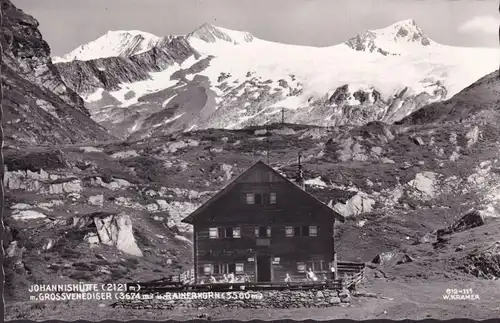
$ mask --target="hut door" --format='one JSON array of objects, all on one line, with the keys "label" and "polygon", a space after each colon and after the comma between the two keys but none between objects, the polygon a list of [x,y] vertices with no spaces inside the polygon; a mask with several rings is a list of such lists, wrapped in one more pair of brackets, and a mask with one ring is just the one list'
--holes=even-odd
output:
[{"label": "hut door", "polygon": [[257,256],[257,281],[260,282],[270,282],[271,280],[271,265],[270,256],[268,255],[260,255],[262,256]]}]

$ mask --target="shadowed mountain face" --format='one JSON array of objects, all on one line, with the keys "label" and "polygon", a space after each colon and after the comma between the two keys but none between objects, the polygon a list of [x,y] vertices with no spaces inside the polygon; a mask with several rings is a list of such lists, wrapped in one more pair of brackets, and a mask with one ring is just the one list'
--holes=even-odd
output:
[{"label": "shadowed mountain face", "polygon": [[57,67],[61,73],[66,84],[77,92],[82,94],[91,93],[99,89],[103,89],[107,91],[115,91],[121,89],[120,84],[142,81],[151,79],[150,72],[160,72],[175,64],[181,63],[189,57],[193,55],[198,56],[183,37],[164,37],[156,46],[146,52],[130,56],[121,53],[121,57],[108,57],[83,61],[78,60],[67,63],[58,63]]},{"label": "shadowed mountain face", "polygon": [[84,106],[82,98],[64,84],[57,69],[51,62],[49,46],[43,39],[38,29],[38,22],[32,17],[19,10],[9,0],[0,0],[3,17],[0,39],[3,59],[1,63],[2,71],[1,78],[3,86],[3,103],[5,141],[28,144],[47,143],[55,144],[60,143],[69,143],[93,140],[106,140],[111,138],[107,131],[90,118],[90,114]]},{"label": "shadowed mountain face", "polygon": [[484,121],[493,122],[500,119],[500,76],[498,70],[481,78],[448,100],[441,102],[430,104],[401,120],[400,124],[420,124],[453,121]]},{"label": "shadowed mountain face", "polygon": [[[78,48],[56,64],[67,85],[82,96],[93,118],[116,136],[140,138],[198,129],[216,128],[235,129],[281,121],[283,116],[286,122],[323,126],[360,126],[376,120],[393,124],[430,103],[446,100],[476,80],[497,67],[498,52],[490,49],[449,47],[436,43],[427,36],[413,19],[396,22],[385,28],[363,32],[341,44],[320,48],[280,44],[261,40],[248,33],[205,24],[186,36],[174,36],[161,37],[138,31],[114,31]],[[475,56],[485,57],[479,66],[469,60]]]}]

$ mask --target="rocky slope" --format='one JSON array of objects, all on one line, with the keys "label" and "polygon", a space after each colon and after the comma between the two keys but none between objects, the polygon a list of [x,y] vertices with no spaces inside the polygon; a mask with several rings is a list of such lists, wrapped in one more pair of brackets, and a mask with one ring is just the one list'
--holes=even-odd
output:
[{"label": "rocky slope", "polygon": [[[271,122],[278,122],[283,118],[288,122],[325,126],[362,125],[372,121],[396,122],[429,103],[446,99],[498,66],[497,50],[445,46],[432,41],[413,20],[405,20],[382,29],[363,32],[341,44],[323,48],[287,45],[261,40],[248,33],[205,24],[186,36],[167,37],[158,43],[152,42],[150,50],[137,54],[132,50],[123,50],[131,47],[129,38],[122,35],[114,40],[103,59],[89,59],[101,53],[89,50],[101,42],[101,38],[84,46],[87,50],[78,54],[86,60],[56,64],[67,84],[84,98],[93,118],[119,137],[144,138],[151,135],[168,134],[178,130],[217,128],[239,128]],[[471,65],[469,57],[478,55],[485,58],[481,64]]]},{"label": "rocky slope", "polygon": [[108,57],[127,57],[147,51],[151,49],[161,41],[161,38],[151,34],[143,32],[130,30],[132,31],[110,31],[106,34],[90,44],[81,46],[62,57],[54,57],[53,59],[54,63],[59,63],[77,60],[83,61]]},{"label": "rocky slope", "polygon": [[417,124],[434,123],[446,121],[458,121],[462,122],[471,121],[484,121],[491,122],[499,119],[500,95],[500,78],[499,69],[483,77],[466,88],[449,100],[434,103],[428,105],[400,121],[399,124]]},{"label": "rocky slope", "polygon": [[[5,243],[8,253],[7,286],[23,286],[35,281],[53,282],[86,280],[95,282],[106,281],[152,280],[189,267],[191,260],[190,227],[181,223],[181,219],[211,197],[218,190],[259,159],[266,160],[268,148],[270,164],[290,179],[295,175],[297,151],[304,155],[306,190],[347,217],[347,222],[337,227],[337,247],[341,260],[369,261],[383,251],[406,255],[387,267],[376,269],[392,277],[411,279],[450,277],[461,279],[498,277],[496,259],[479,234],[466,241],[452,233],[459,225],[450,225],[472,211],[484,220],[479,230],[492,234],[498,229],[500,166],[498,139],[500,133],[495,123],[451,123],[416,125],[392,125],[376,122],[364,126],[328,128],[304,125],[278,124],[235,130],[200,130],[126,143],[112,143],[81,147],[68,147],[51,152],[7,150],[5,158],[8,171],[5,177],[7,200],[6,224],[8,232]],[[450,226],[452,237],[444,240],[434,248],[436,232]],[[112,236],[106,232],[120,232]]]},{"label": "rocky slope", "polygon": [[68,143],[92,140],[106,140],[112,138],[103,127],[92,121],[81,97],[65,85],[60,76],[59,72],[51,62],[49,46],[43,39],[38,29],[38,22],[32,17],[19,10],[9,0],[2,0],[0,4],[3,12],[3,24],[1,28],[2,62],[3,103],[5,142],[10,143],[14,142],[27,144],[46,143]]}]

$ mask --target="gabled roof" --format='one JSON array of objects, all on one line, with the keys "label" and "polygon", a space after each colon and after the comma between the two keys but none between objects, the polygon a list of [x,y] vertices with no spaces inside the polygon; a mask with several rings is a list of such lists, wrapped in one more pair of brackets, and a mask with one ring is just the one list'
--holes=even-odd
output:
[{"label": "gabled roof", "polygon": [[202,205],[180,222],[192,224],[193,220],[197,216],[205,210],[211,205],[222,197],[230,191],[239,181],[243,177],[247,174],[251,172],[258,167],[264,166],[270,171],[277,176],[294,187],[301,192],[307,197],[316,203],[322,208],[328,212],[330,212],[334,218],[341,222],[345,221],[344,217],[310,194],[306,191],[303,190],[294,183],[287,178],[282,175],[268,165],[261,161],[258,161],[237,177]]}]

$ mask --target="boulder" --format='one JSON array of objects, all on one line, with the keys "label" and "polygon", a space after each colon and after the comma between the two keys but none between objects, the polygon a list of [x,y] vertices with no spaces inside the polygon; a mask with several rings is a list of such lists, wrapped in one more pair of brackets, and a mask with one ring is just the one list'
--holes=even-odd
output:
[{"label": "boulder", "polygon": [[108,183],[104,182],[101,177],[95,177],[97,178],[91,180],[91,185],[94,186],[106,188],[110,190],[124,190],[129,188],[129,187],[133,185],[129,182],[123,179],[114,179]]},{"label": "boulder", "polygon": [[123,213],[116,215],[109,215],[105,217],[95,217],[94,221],[100,241],[102,244],[114,246],[118,249],[128,254],[141,257],[143,256],[142,252],[139,248],[134,237],[132,227],[132,222],[129,215]]},{"label": "boulder", "polygon": [[358,192],[357,194],[348,200],[345,204],[338,203],[332,208],[337,212],[345,217],[354,216],[365,213],[371,212],[375,203],[375,200],[369,197],[366,193]]},{"label": "boulder", "polygon": [[425,143],[421,137],[417,137],[413,138],[413,140],[417,145],[421,146],[425,145]]},{"label": "boulder", "polygon": [[150,212],[157,212],[159,210],[159,206],[155,203],[151,203],[146,206],[147,211]]},{"label": "boulder", "polygon": [[48,193],[52,195],[57,194],[62,194],[67,193],[65,194],[74,193],[79,193],[83,191],[82,183],[81,180],[77,179],[73,179],[73,180],[67,182],[51,184],[49,187]]},{"label": "boulder", "polygon": [[432,243],[436,241],[436,234],[434,233],[429,233],[429,232],[425,234],[425,235],[418,239],[418,242],[422,244],[423,243]]},{"label": "boulder", "polygon": [[10,260],[16,270],[20,270],[24,271],[25,269],[24,263],[23,260],[23,255],[26,251],[26,247],[19,247],[17,241],[12,241],[9,245],[9,246],[6,251],[5,249],[6,257],[6,258],[10,258]]},{"label": "boulder", "polygon": [[466,133],[465,138],[467,139],[467,143],[466,146],[469,147],[470,147],[476,143],[479,139],[480,135],[480,131],[478,127],[479,126],[474,126],[473,128]]},{"label": "boulder", "polygon": [[44,246],[43,245],[43,250],[49,250],[55,245],[55,241],[52,239],[48,239]]},{"label": "boulder", "polygon": [[104,202],[104,198],[103,194],[100,195],[90,196],[88,200],[89,205],[100,206],[102,207]]},{"label": "boulder", "polygon": [[67,220],[67,224],[76,229],[81,229],[89,227],[93,222],[93,218],[90,216],[76,216],[72,217]]},{"label": "boulder", "polygon": [[92,245],[97,244],[99,244],[100,240],[98,234],[94,232],[90,232],[85,235],[84,240],[85,241]]},{"label": "boulder", "polygon": [[408,263],[413,261],[413,258],[410,256],[406,254],[404,254],[397,262],[397,264],[401,264]]},{"label": "boulder", "polygon": [[168,206],[168,204],[166,200],[156,200],[156,204],[157,203],[161,211],[167,210]]},{"label": "boulder", "polygon": [[38,219],[42,219],[47,217],[46,215],[40,212],[32,210],[15,210],[12,214],[12,218],[16,220],[27,220]]},{"label": "boulder", "polygon": [[380,160],[382,163],[387,164],[394,164],[395,162],[394,160],[384,157],[383,156]]},{"label": "boulder", "polygon": [[461,218],[448,227],[447,228],[438,230],[437,232],[438,238],[444,235],[464,231],[476,227],[484,225],[485,223],[484,219],[480,212],[476,210],[472,210],[466,214]]},{"label": "boulder", "polygon": [[437,174],[433,172],[424,172],[416,174],[415,179],[409,182],[410,186],[421,193],[426,195],[430,197],[434,197],[436,189],[435,187],[437,182]]},{"label": "boulder", "polygon": [[350,303],[351,301],[352,300],[350,295],[345,296],[347,297],[341,298],[341,302],[344,303]]},{"label": "boulder", "polygon": [[392,260],[396,255],[394,252],[384,252],[379,254],[371,261],[371,262],[375,264],[383,264],[388,262]]}]

